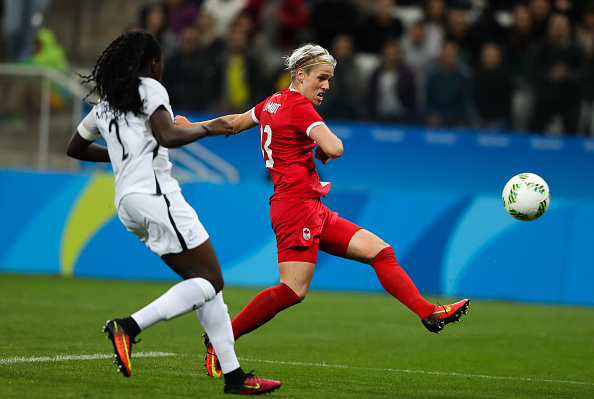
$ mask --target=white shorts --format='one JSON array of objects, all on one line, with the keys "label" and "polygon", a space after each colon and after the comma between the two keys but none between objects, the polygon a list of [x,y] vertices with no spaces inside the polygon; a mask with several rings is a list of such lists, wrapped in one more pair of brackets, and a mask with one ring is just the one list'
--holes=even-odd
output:
[{"label": "white shorts", "polygon": [[118,216],[127,229],[139,238],[152,251],[159,256],[180,252],[197,247],[206,241],[210,237],[199,220],[195,211],[185,200],[180,191],[165,195],[157,195],[137,193],[128,194],[123,197],[118,208]]}]

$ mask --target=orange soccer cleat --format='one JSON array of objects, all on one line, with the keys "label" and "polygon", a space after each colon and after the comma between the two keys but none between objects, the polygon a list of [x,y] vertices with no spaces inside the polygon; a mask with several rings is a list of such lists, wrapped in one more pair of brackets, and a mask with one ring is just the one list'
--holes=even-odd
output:
[{"label": "orange soccer cleat", "polygon": [[430,316],[422,319],[423,325],[430,331],[439,334],[447,323],[459,321],[462,315],[467,313],[470,301],[467,298],[460,301],[453,304],[441,306],[442,305],[435,305]]},{"label": "orange soccer cleat", "polygon": [[206,347],[206,355],[205,359],[206,363],[204,365],[207,371],[207,375],[212,378],[223,378],[223,373],[217,356],[207,334],[203,334],[204,340],[204,344]]},{"label": "orange soccer cleat", "polygon": [[114,356],[115,358],[114,363],[118,364],[118,371],[122,373],[125,377],[129,377],[131,374],[131,360],[132,344],[135,344],[139,341],[131,340],[130,338],[119,324],[119,319],[107,320],[102,332],[108,333],[107,338],[111,340],[113,344],[115,353]]}]

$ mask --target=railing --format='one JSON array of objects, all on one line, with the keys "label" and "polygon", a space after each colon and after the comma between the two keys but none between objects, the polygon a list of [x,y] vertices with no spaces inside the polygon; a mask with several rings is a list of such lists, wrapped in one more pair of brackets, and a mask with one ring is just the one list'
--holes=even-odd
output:
[{"label": "railing", "polygon": [[75,79],[65,75],[51,68],[47,67],[17,64],[0,64],[0,76],[39,77],[41,81],[39,130],[37,160],[37,168],[43,170],[48,169],[48,161],[50,134],[50,87],[52,83],[56,84],[68,91],[75,101],[73,101],[72,120],[73,132],[80,121],[82,110],[83,100],[89,92]]},{"label": "railing", "polygon": [[[0,64],[0,76],[17,77],[37,77],[41,79],[40,106],[37,158],[37,170],[48,170],[48,161],[50,137],[50,84],[56,84],[67,91],[74,100],[72,102],[71,131],[75,131],[82,117],[84,100],[90,90],[83,86],[76,77],[65,75],[51,68],[36,66],[16,64]],[[239,181],[239,173],[236,168],[214,153],[198,143],[193,143],[180,149],[170,151],[171,159],[175,167],[174,173],[182,175],[187,181],[205,181],[217,183],[227,182],[234,184]]]}]

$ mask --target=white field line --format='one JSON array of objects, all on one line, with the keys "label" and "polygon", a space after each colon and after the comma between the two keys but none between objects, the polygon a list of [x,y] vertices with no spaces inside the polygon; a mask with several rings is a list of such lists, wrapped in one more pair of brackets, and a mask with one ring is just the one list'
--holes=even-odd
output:
[{"label": "white field line", "polygon": [[[114,355],[112,354],[95,354],[91,355],[80,355],[72,356],[58,355],[54,357],[22,357],[4,358],[0,358],[0,364],[30,363],[45,362],[67,361],[76,360],[85,360],[108,359],[113,359]],[[160,352],[140,352],[134,353],[134,357],[156,357],[177,356],[174,353]]]},{"label": "white field line", "polygon": [[[345,365],[321,363],[312,363],[285,361],[243,358],[238,358],[242,361],[308,367],[320,367],[385,372],[417,374],[458,377],[473,378],[478,378],[498,380],[509,380],[533,382],[544,383],[556,383],[594,386],[594,383],[590,382],[570,381],[533,378],[497,376],[448,372],[438,372],[419,370],[361,367]],[[64,361],[81,360],[113,359],[113,354],[95,354],[93,355],[58,355],[54,357],[24,357],[0,358],[0,364],[30,363]],[[163,352],[136,352],[133,357],[154,357],[185,356],[173,353]]]},{"label": "white field line", "polygon": [[418,370],[362,367],[321,363],[308,363],[285,361],[278,361],[258,359],[240,358],[240,360],[272,364],[289,365],[309,367],[320,367],[335,368],[355,370],[365,370],[385,372],[403,373],[460,377],[468,377],[499,380],[507,380],[526,381],[542,383],[557,383],[594,386],[594,382],[567,381],[559,380],[517,377],[494,376],[475,374],[470,374],[450,372],[437,372]]}]

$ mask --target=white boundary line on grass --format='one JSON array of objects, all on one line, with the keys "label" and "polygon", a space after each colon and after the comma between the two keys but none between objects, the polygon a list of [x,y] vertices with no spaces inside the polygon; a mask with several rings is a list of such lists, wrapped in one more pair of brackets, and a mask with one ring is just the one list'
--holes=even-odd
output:
[{"label": "white boundary line on grass", "polygon": [[[418,370],[362,367],[344,365],[321,363],[312,363],[258,359],[244,358],[239,358],[240,360],[272,364],[289,365],[309,367],[321,367],[360,370],[378,371],[400,373],[446,376],[468,377],[488,379],[521,381],[545,383],[557,383],[581,385],[594,386],[594,383],[586,382],[545,379],[518,377],[495,376],[449,372],[438,372]],[[114,354],[94,354],[92,355],[59,355],[52,357],[24,357],[0,358],[0,364],[30,363],[81,360],[112,359]],[[165,352],[154,352],[136,352],[133,357],[155,357],[186,356],[173,353]]]},{"label": "white boundary line on grass", "polygon": [[[68,361],[73,360],[86,360],[107,359],[111,359],[115,356],[112,354],[95,354],[91,355],[83,355],[69,356],[59,355],[52,357],[22,357],[4,358],[0,358],[0,364],[30,363],[43,362]],[[159,352],[139,352],[134,354],[134,357],[157,357],[178,356],[175,353]]]},{"label": "white boundary line on grass", "polygon": [[431,375],[468,377],[503,380],[511,380],[537,382],[573,384],[580,385],[594,386],[594,383],[587,382],[544,379],[520,377],[495,376],[448,372],[437,372],[418,370],[362,367],[344,365],[340,365],[321,363],[307,363],[287,361],[279,361],[258,359],[238,358],[241,360],[273,364],[322,367],[347,369],[360,370],[381,371],[386,372],[405,373]]}]

